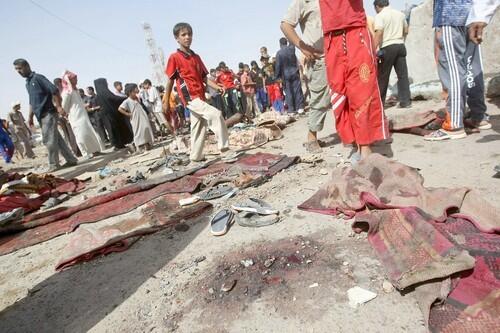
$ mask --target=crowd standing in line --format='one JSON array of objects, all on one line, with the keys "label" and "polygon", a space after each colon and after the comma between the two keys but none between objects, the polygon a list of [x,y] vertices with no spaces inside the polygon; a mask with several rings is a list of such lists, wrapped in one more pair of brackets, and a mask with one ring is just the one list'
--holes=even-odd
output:
[{"label": "crowd standing in line", "polygon": [[[391,8],[388,0],[375,0],[373,4],[377,14],[374,19],[366,16],[362,0],[293,0],[280,23],[284,37],[279,40],[280,48],[275,57],[270,57],[267,47],[260,48],[260,62],[240,63],[236,74],[222,60],[216,68],[208,71],[199,56],[191,50],[193,31],[188,23],[179,23],[174,28],[174,36],[180,48],[169,57],[166,72],[168,79],[166,86],[155,87],[148,78],[139,84],[125,84],[125,93],[122,82],[115,80],[113,92],[109,90],[106,78],[98,78],[84,91],[77,88],[77,76],[69,71],[52,83],[40,74],[33,72],[25,59],[14,60],[15,70],[25,79],[30,102],[28,125],[22,115],[20,102],[13,103],[12,110],[0,128],[0,152],[6,162],[10,162],[15,150],[20,157],[34,158],[31,137],[35,116],[40,124],[44,144],[48,151],[49,172],[60,168],[59,153],[65,160],[63,167],[76,165],[78,155],[90,159],[110,145],[117,151],[132,143],[137,151],[148,150],[166,134],[177,135],[190,128],[191,138],[191,161],[204,160],[203,146],[207,130],[214,132],[221,152],[228,150],[228,127],[240,121],[251,121],[261,113],[270,111],[300,115],[308,108],[308,132],[304,146],[308,152],[321,152],[321,144],[316,134],[323,129],[327,112],[332,109],[338,134],[343,144],[353,144],[354,152],[350,162],[355,163],[371,153],[371,144],[390,137],[384,108],[391,68],[397,72],[399,108],[411,108],[411,98],[404,40],[408,32],[408,21],[404,14]],[[445,121],[442,128],[424,138],[432,141],[467,137],[465,127],[475,131],[491,129],[486,107],[480,49],[483,31],[499,5],[500,0],[435,0],[433,18],[438,55],[438,73],[447,96]],[[296,47],[300,52],[300,60],[295,54]],[[466,103],[470,109],[470,114],[465,113]],[[300,25],[301,37],[295,30]]]}]

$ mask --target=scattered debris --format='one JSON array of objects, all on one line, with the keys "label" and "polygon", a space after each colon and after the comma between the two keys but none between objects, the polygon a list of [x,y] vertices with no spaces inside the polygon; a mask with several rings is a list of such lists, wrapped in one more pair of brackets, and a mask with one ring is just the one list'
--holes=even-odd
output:
[{"label": "scattered debris", "polygon": [[360,305],[368,302],[376,298],[377,294],[368,290],[356,286],[348,290],[347,292],[349,300],[349,306],[352,308],[356,308]]},{"label": "scattered debris", "polygon": [[132,184],[136,183],[140,181],[146,180],[146,178],[143,174],[142,172],[138,171],[137,170],[135,176],[132,177],[130,176],[127,177],[127,183],[132,183]]},{"label": "scattered debris", "polygon": [[320,154],[309,154],[300,158],[300,162],[302,163],[311,164],[315,164],[324,160]]},{"label": "scattered debris", "polygon": [[382,286],[384,292],[389,293],[393,292],[395,289],[391,282],[387,281],[389,280],[384,280]]},{"label": "scattered debris", "polygon": [[221,288],[221,291],[224,292],[230,292],[235,286],[237,282],[237,280],[230,280],[225,282],[224,282]]},{"label": "scattered debris", "polygon": [[500,178],[500,165],[496,165],[494,168],[494,171],[497,173],[492,177],[496,178]]},{"label": "scattered debris", "polygon": [[265,259],[264,266],[267,268],[271,267],[274,263],[276,259],[275,257],[272,257],[270,258],[266,260]]},{"label": "scattered debris", "polygon": [[123,173],[127,173],[128,171],[122,168],[111,168],[107,166],[106,167],[100,168],[97,170],[100,178],[103,179],[110,176],[115,176]]},{"label": "scattered debris", "polygon": [[240,264],[241,263],[245,268],[247,268],[254,265],[254,261],[251,259],[244,259],[246,260],[241,260]]},{"label": "scattered debris", "polygon": [[206,260],[206,257],[204,256],[198,256],[200,257],[196,257],[194,260],[194,264],[195,262],[196,264],[202,262]]},{"label": "scattered debris", "polygon": [[329,173],[327,169],[323,168],[319,170],[319,173],[322,175],[328,175]]},{"label": "scattered debris", "polygon": [[310,285],[309,284],[309,288],[315,288],[319,287],[319,284],[318,283],[314,283]]}]

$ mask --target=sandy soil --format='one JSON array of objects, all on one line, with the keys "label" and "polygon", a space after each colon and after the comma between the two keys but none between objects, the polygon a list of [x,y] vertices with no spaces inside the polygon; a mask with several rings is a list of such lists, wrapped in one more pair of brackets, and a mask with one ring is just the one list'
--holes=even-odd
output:
[{"label": "sandy soil", "polygon": [[[251,229],[234,225],[224,237],[212,237],[208,230],[207,215],[174,228],[144,237],[126,252],[112,254],[58,273],[53,269],[68,239],[68,235],[0,257],[0,319],[2,332],[346,332],[425,332],[423,317],[412,295],[395,292],[386,293],[382,288],[384,277],[383,269],[363,235],[356,236],[351,232],[350,221],[338,220],[333,217],[299,211],[296,207],[330,179],[322,169],[331,170],[347,157],[350,149],[336,143],[323,150],[324,161],[316,165],[297,164],[278,174],[269,182],[259,187],[245,190],[231,200],[238,200],[246,196],[259,196],[281,210],[282,222],[265,228]],[[494,204],[500,202],[498,187],[500,180],[492,178],[494,166],[500,163],[500,111],[497,103],[488,105],[494,128],[457,141],[429,143],[416,136],[394,133],[392,145],[380,145],[377,149],[393,159],[420,169],[427,187],[469,187],[477,189]],[[90,175],[94,179],[85,192],[71,199],[70,204],[75,204],[94,195],[102,188],[113,189],[112,178],[97,180],[95,169],[106,164],[127,169],[132,176],[136,170],[146,171],[148,162],[160,156],[162,149],[157,148],[145,155],[129,155],[125,152],[110,153],[56,174],[67,177]],[[306,117],[301,119],[284,131],[285,137],[256,150],[293,155],[305,154],[300,143],[304,141],[307,127]],[[348,306],[347,289],[357,285],[378,293],[377,298],[355,310]],[[438,108],[435,102],[414,103],[416,109]],[[235,280],[236,284],[229,293],[220,292],[221,285]],[[325,137],[333,132],[332,120],[328,117],[326,129],[319,135]],[[254,264],[246,268],[239,261],[252,258]],[[38,166],[42,160],[30,161],[25,167]],[[43,147],[37,152],[42,159]]]}]

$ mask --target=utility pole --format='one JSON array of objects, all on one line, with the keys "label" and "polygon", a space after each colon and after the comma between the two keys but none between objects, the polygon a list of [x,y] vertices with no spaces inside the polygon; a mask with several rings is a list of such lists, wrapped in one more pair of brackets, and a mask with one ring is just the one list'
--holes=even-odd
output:
[{"label": "utility pole", "polygon": [[164,54],[162,49],[157,47],[155,40],[153,36],[152,29],[149,23],[144,23],[142,24],[145,35],[146,44],[149,50],[150,54],[150,59],[152,66],[152,83],[157,86],[166,84],[167,80],[165,72],[164,73],[165,65]]}]

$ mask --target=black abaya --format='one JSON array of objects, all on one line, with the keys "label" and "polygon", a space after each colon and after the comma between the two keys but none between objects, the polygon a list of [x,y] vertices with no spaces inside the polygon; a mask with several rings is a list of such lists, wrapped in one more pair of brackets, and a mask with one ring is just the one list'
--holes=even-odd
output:
[{"label": "black abaya", "polygon": [[116,148],[124,148],[126,144],[133,142],[133,134],[131,129],[129,120],[122,114],[118,110],[119,106],[126,98],[114,95],[108,88],[107,81],[103,78],[99,78],[94,81],[95,89],[97,94],[96,99],[97,104],[101,107],[100,111],[107,131],[110,137],[111,144]]}]

